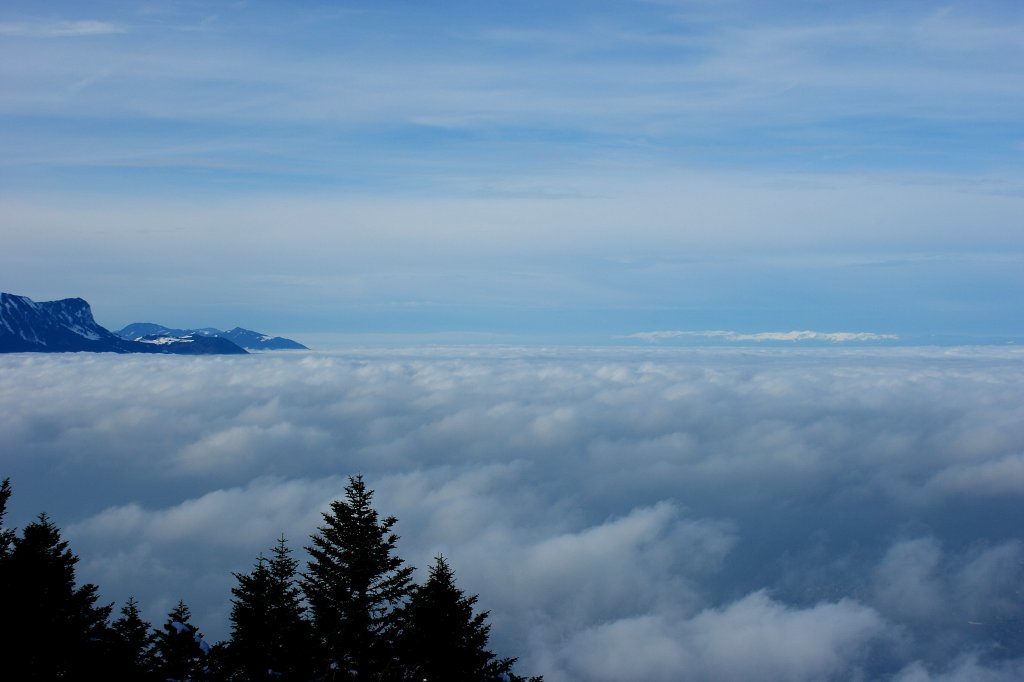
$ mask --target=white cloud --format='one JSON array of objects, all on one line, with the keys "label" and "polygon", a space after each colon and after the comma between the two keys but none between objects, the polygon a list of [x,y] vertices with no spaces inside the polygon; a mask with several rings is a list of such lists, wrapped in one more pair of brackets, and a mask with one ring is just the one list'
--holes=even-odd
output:
[{"label": "white cloud", "polygon": [[566,669],[563,679],[613,680],[642,679],[654,682],[684,679],[769,680],[782,681],[852,679],[857,676],[858,664],[873,641],[886,637],[888,628],[884,620],[870,608],[849,600],[818,604],[805,609],[794,609],[776,601],[760,590],[721,608],[705,610],[688,620],[680,622],[658,616],[645,616],[599,625],[576,636],[566,647],[562,663]]},{"label": "white cloud", "polygon": [[935,577],[941,556],[941,551],[937,542],[930,537],[897,543],[890,548],[876,572],[874,601],[882,605],[885,613],[894,613],[903,620],[920,621],[935,617],[939,611],[945,610],[943,592]]},{"label": "white cloud", "polygon": [[1000,545],[971,553],[970,558],[955,577],[952,591],[961,596],[964,614],[971,623],[990,623],[1012,620],[1021,608],[1018,596],[1018,586],[1024,572],[1024,543],[1020,540],[1010,540]]},{"label": "white cloud", "polygon": [[600,663],[600,652],[644,651],[644,679],[668,679],[676,670],[707,679],[717,667],[741,679],[751,670],[748,658],[727,659],[728,631],[749,630],[750,654],[766,661],[766,679],[827,679],[862,670],[865,676],[951,670],[957,656],[988,647],[1023,656],[1009,634],[1022,620],[1018,500],[1011,494],[1013,465],[1024,440],[1024,378],[1016,348],[626,348],[578,349],[440,347],[415,349],[371,349],[215,358],[24,354],[0,356],[0,415],[5,471],[14,484],[10,522],[20,526],[44,509],[63,527],[81,558],[81,578],[99,583],[105,600],[139,597],[150,619],[184,597],[212,639],[224,637],[231,572],[243,570],[283,532],[299,551],[350,473],[363,473],[376,492],[376,508],[399,518],[400,554],[422,570],[439,551],[449,557],[461,584],[491,612],[495,650],[521,657],[521,670],[548,674],[551,681],[605,679],[617,668]]},{"label": "white cloud", "polygon": [[954,464],[939,471],[926,482],[926,490],[931,492],[958,495],[973,495],[1014,496],[1024,491],[1024,453],[1010,453],[1001,457],[974,463]]},{"label": "white cloud", "polygon": [[125,32],[125,28],[116,24],[95,20],[78,20],[74,21],[40,22],[30,23],[0,23],[0,35],[15,37],[50,38],[74,37],[113,34]]},{"label": "white cloud", "polygon": [[1017,682],[1024,677],[1024,659],[1017,659],[986,664],[980,662],[977,655],[965,655],[940,672],[931,673],[927,666],[920,662],[916,662],[906,667],[894,678],[894,682]]},{"label": "white cloud", "polygon": [[344,485],[344,478],[330,477],[313,481],[295,480],[257,479],[244,487],[216,490],[165,509],[150,509],[137,502],[107,509],[68,527],[68,533],[73,536],[115,544],[128,544],[134,541],[150,546],[228,548],[260,551],[282,532],[295,538],[301,538],[309,534],[320,521],[319,512],[325,510],[330,501],[339,497]]},{"label": "white cloud", "polygon": [[[250,470],[261,466],[269,471],[277,468],[275,461],[288,453],[298,451],[314,451],[327,449],[329,445],[329,434],[318,427],[297,427],[288,421],[274,423],[268,427],[252,424],[237,424],[204,436],[198,440],[185,446],[178,455],[177,463],[182,471],[191,474],[237,469]],[[248,421],[244,415],[239,415],[240,420]]]}]

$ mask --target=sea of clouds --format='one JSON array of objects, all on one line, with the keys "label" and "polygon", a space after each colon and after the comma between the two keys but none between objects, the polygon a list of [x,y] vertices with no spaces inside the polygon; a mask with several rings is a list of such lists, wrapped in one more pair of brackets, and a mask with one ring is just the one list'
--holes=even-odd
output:
[{"label": "sea of clouds", "polygon": [[702,349],[698,348],[521,349],[460,347],[258,354],[244,357],[129,356],[82,354],[0,356],[0,476],[13,479],[8,524],[20,526],[46,510],[80,554],[79,579],[97,583],[106,602],[137,596],[148,619],[158,624],[179,598],[191,605],[195,622],[211,641],[227,637],[232,571],[247,571],[283,532],[298,554],[351,474],[364,473],[380,513],[398,516],[399,554],[422,571],[439,552],[449,558],[461,586],[490,611],[493,647],[500,655],[519,655],[519,672],[544,675],[549,682],[704,679],[761,680],[1024,680],[1024,351],[1013,348]]}]

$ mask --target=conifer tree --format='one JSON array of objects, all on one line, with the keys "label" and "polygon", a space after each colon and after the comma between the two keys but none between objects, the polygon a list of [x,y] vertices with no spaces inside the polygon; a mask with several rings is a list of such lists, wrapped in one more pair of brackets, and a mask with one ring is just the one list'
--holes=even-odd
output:
[{"label": "conifer tree", "polygon": [[205,679],[209,682],[236,682],[249,679],[238,670],[231,654],[229,642],[221,641],[210,646],[205,659]]},{"label": "conifer tree", "polygon": [[232,628],[229,657],[241,678],[247,680],[279,679],[283,680],[306,679],[312,650],[310,625],[304,618],[301,592],[297,584],[297,561],[292,558],[283,535],[272,550],[272,558],[268,560],[261,555],[251,574],[234,574],[239,583],[232,591],[233,595],[231,616]]},{"label": "conifer tree", "polygon": [[330,512],[323,514],[324,523],[311,538],[311,544],[307,549],[311,557],[302,584],[312,612],[314,630],[327,664],[336,676],[352,676],[362,680],[386,680],[398,676],[395,657],[395,641],[398,630],[397,608],[403,605],[409,594],[412,568],[403,566],[403,560],[394,554],[398,537],[392,530],[398,519],[392,516],[381,519],[371,505],[373,492],[367,489],[361,475],[349,478],[344,499],[331,502]]},{"label": "conifer tree", "polygon": [[156,637],[150,624],[142,619],[135,597],[130,597],[128,601],[120,610],[120,616],[111,625],[112,636],[111,641],[111,672],[113,679],[124,680],[146,680],[155,679],[156,661],[154,647]]},{"label": "conifer tree", "polygon": [[488,612],[473,613],[478,596],[467,596],[455,586],[454,573],[443,556],[437,556],[425,583],[415,589],[408,604],[403,610],[403,628],[400,650],[408,679],[427,682],[482,682],[509,678],[514,658],[499,659],[487,649],[490,627],[486,622]]},{"label": "conifer tree", "polygon": [[[0,560],[0,589],[2,593],[3,613],[0,619],[0,653],[5,664],[22,671],[25,679],[77,679],[97,673],[102,662],[108,636],[107,621],[111,606],[96,607],[98,587],[89,583],[76,588],[75,566],[79,559],[68,547],[68,542],[61,539],[60,531],[46,514],[40,514],[37,520],[24,528],[20,537],[15,536]],[[9,485],[0,488],[4,503],[10,494]]]},{"label": "conifer tree", "polygon": [[247,574],[234,573],[238,585],[232,589],[233,598],[230,619],[232,625],[229,649],[229,657],[241,680],[264,680],[271,666],[269,649],[270,611],[270,574],[265,557],[261,553],[252,572]]},{"label": "conifer tree", "polygon": [[155,650],[158,662],[157,667],[161,679],[181,681],[189,680],[196,682],[206,679],[206,647],[201,633],[191,622],[191,613],[184,601],[179,601],[175,608],[169,613],[163,627],[156,633]]},{"label": "conifer tree", "polygon": [[12,493],[9,478],[5,478],[0,485],[0,563],[8,555],[15,539],[15,534],[12,529],[8,529],[3,525],[3,521],[6,514],[6,508],[7,502]]}]

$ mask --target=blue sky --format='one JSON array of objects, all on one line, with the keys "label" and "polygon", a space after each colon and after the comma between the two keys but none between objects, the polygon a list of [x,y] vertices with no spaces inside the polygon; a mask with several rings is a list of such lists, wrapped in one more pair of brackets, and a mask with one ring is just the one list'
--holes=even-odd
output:
[{"label": "blue sky", "polygon": [[919,339],[998,340],[1023,337],[1024,192],[1024,9],[1017,3],[858,2],[854,3],[665,2],[371,2],[4,3],[0,15],[0,288],[41,300],[82,295],[107,327],[146,319],[174,326],[244,326],[277,333],[453,334],[480,339],[560,338],[598,343],[649,331],[859,331]]}]

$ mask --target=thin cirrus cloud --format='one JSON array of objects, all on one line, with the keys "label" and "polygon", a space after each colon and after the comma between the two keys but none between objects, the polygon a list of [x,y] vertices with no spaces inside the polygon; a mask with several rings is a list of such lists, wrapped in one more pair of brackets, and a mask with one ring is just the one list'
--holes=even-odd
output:
[{"label": "thin cirrus cloud", "polygon": [[76,21],[67,21],[24,23],[0,22],[0,35],[11,37],[44,38],[67,38],[124,33],[127,29],[117,24],[95,20],[80,20]]},{"label": "thin cirrus cloud", "polygon": [[[299,167],[325,172],[338,152],[388,160],[389,170],[416,169],[422,161],[434,175],[509,175],[501,169],[523,170],[515,149],[528,149],[542,168],[575,166],[577,160],[627,166],[626,178],[637,160],[674,159],[680,150],[699,168],[800,161],[843,166],[844,159],[860,159],[856,166],[885,170],[897,158],[918,159],[918,170],[958,164],[940,145],[919,148],[920,136],[949,142],[978,128],[955,125],[955,117],[1013,121],[1021,99],[1005,66],[1015,62],[1021,48],[1012,38],[1019,19],[976,11],[916,12],[897,9],[873,19],[794,12],[760,13],[748,5],[737,17],[692,21],[676,15],[592,11],[546,18],[551,26],[521,18],[518,25],[498,12],[444,22],[437,32],[409,31],[386,6],[373,12],[325,16],[313,11],[263,14],[254,8],[235,8],[211,18],[196,6],[194,20],[210,20],[207,32],[180,32],[180,16],[146,17],[137,40],[117,40],[116,46],[68,44],[66,58],[54,58],[49,43],[21,45],[24,83],[10,105],[67,112],[66,103],[46,95],[64,77],[76,82],[115,69],[102,89],[80,91],[74,101],[77,111],[143,122],[156,118],[191,123],[174,142],[205,141],[211,154],[239,161],[261,149],[285,175]],[[100,34],[120,30],[114,21],[7,22],[8,32],[25,35]],[[150,148],[164,137],[107,133],[104,145],[146,157],[166,150]],[[290,128],[267,127],[259,137],[234,138],[224,125],[261,122]],[[919,126],[914,136],[883,122],[888,118],[928,121],[942,131]],[[966,152],[968,158],[998,151],[981,143]],[[403,35],[401,50],[374,36]],[[423,12],[422,22],[440,22],[443,14]],[[863,145],[881,136],[887,146]],[[341,149],[323,141],[345,140]]]},{"label": "thin cirrus cloud", "polygon": [[[296,8],[264,3],[114,4],[84,16],[76,3],[52,3],[42,19],[36,3],[12,2],[2,12],[0,119],[9,134],[0,142],[1,212],[7,246],[0,261],[14,291],[40,299],[79,296],[107,305],[120,325],[162,312],[183,316],[180,300],[205,320],[158,320],[165,324],[217,326],[223,310],[243,308],[251,327],[284,331],[435,332],[500,333],[502,324],[535,330],[558,322],[595,340],[647,329],[861,329],[883,334],[1019,335],[1020,277],[1010,267],[976,268],[970,259],[1020,255],[1022,93],[1019,7],[1015,3],[956,4],[938,9],[904,1],[871,8],[797,3],[653,3],[631,2],[423,7],[391,2]],[[950,257],[946,267],[900,266],[855,275],[821,266],[821,257]],[[605,329],[581,329],[587,313],[610,322]],[[668,270],[663,265],[689,259],[718,264]],[[437,314],[393,315],[406,302]],[[771,261],[781,252],[793,259],[783,272]],[[748,319],[769,310],[775,319]]]},{"label": "thin cirrus cloud", "polygon": [[520,656],[520,668],[560,681],[622,679],[625,659],[639,679],[715,677],[806,680],[893,677],[906,680],[953,679],[971,673],[1009,681],[1020,668],[1021,580],[1020,498],[1015,475],[1023,434],[1020,355],[1014,348],[780,347],[736,348],[627,347],[553,350],[502,348],[373,349],[219,358],[5,355],[0,403],[5,472],[14,484],[10,522],[18,526],[48,510],[81,556],[80,579],[97,582],[105,599],[120,602],[134,594],[154,622],[184,598],[210,640],[226,637],[232,571],[244,570],[283,533],[298,553],[350,473],[363,473],[376,493],[375,507],[398,517],[399,553],[420,570],[439,552],[450,558],[460,583],[491,613],[495,651]]}]

